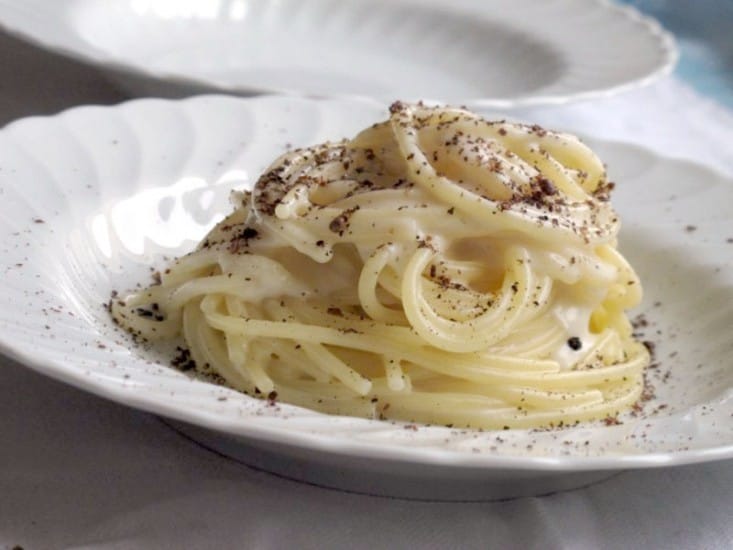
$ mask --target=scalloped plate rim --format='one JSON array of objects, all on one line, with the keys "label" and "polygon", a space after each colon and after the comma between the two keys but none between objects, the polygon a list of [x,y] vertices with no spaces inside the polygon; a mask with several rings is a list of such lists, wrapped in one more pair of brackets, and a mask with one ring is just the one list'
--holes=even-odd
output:
[{"label": "scalloped plate rim", "polygon": [[[384,443],[379,447],[372,443],[313,434],[303,434],[276,426],[258,426],[235,421],[209,413],[192,409],[184,410],[175,404],[160,401],[148,394],[136,394],[131,386],[106,384],[102,381],[86,376],[82,369],[75,370],[63,361],[44,361],[31,352],[6,340],[5,335],[0,333],[0,353],[41,374],[93,394],[130,407],[192,424],[232,436],[277,443],[282,445],[347,457],[369,458],[443,467],[510,471],[569,472],[620,470],[676,466],[729,459],[733,458],[733,444],[697,449],[660,452],[641,452],[632,454],[614,453],[598,456],[546,456],[473,454],[434,447],[408,447]],[[277,96],[265,96],[250,98],[238,98],[226,95],[208,94],[180,100],[153,98],[134,99],[114,106],[88,105],[73,107],[56,114],[32,116],[14,121],[0,129],[2,135],[33,122],[59,120],[85,112],[105,112],[135,108],[140,104],[191,104],[210,101],[249,102],[277,100]],[[658,159],[681,164],[705,171],[718,178],[733,181],[731,177],[712,167],[684,159],[664,157],[644,147],[624,141],[595,139],[599,143],[620,146],[641,152]],[[360,100],[356,103],[368,103],[370,107],[384,107],[374,100]],[[327,104],[329,99],[300,99],[300,101]],[[358,419],[376,423],[382,421]]]}]

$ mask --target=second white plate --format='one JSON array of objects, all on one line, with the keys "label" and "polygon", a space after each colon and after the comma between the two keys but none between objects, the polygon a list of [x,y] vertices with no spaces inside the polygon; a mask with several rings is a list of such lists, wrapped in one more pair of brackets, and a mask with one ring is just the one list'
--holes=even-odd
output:
[{"label": "second white plate", "polygon": [[628,7],[621,7],[607,0],[493,0],[485,2],[478,0],[277,0],[57,0],[0,0],[0,26],[33,42],[105,68],[136,93],[166,95],[212,90],[240,93],[278,92],[323,96],[366,96],[390,102],[396,98],[437,100],[474,107],[511,107],[520,105],[557,103],[609,94],[646,83],[671,70],[677,56],[673,40],[658,24]]}]

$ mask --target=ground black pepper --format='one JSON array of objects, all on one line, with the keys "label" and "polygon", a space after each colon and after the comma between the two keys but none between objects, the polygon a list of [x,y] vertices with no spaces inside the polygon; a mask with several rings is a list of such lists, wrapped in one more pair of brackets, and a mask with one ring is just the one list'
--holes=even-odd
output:
[{"label": "ground black pepper", "polygon": [[567,344],[572,350],[577,351],[581,349],[582,347],[582,342],[580,338],[576,336],[573,336],[567,340]]}]

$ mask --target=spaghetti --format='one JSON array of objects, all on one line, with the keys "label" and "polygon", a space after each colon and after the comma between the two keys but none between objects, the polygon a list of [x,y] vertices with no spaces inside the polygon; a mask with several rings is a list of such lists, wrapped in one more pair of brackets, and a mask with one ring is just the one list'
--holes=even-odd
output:
[{"label": "spaghetti", "polygon": [[490,429],[558,426],[616,415],[636,403],[643,389],[643,371],[649,360],[645,347],[633,339],[625,310],[639,303],[642,289],[634,271],[615,247],[620,223],[608,200],[612,185],[599,159],[578,138],[529,125],[487,121],[465,110],[397,103],[392,106],[390,119],[366,129],[351,140],[294,150],[276,160],[250,191],[234,194],[235,210],[206,236],[196,250],[174,262],[162,275],[160,283],[112,304],[113,317],[131,332],[150,340],[182,336],[198,370],[219,374],[232,387],[252,395],[262,395],[328,413]]}]

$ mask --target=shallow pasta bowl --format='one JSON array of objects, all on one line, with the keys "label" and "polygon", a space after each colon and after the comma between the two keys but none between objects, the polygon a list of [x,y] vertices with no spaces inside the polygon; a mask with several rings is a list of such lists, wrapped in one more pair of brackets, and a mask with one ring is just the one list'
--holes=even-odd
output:
[{"label": "shallow pasta bowl", "polygon": [[272,92],[325,96],[362,96],[389,100],[427,98],[474,106],[511,107],[519,105],[557,103],[612,94],[648,83],[671,70],[677,56],[674,41],[657,23],[633,9],[604,0],[556,0],[548,3],[531,0],[377,0],[279,0],[56,0],[0,0],[0,26],[26,40],[104,69],[123,86],[140,95],[167,95],[206,91],[224,91],[241,94]]},{"label": "shallow pasta bowl", "polygon": [[733,338],[728,330],[733,320],[733,181],[702,166],[658,156],[632,145],[590,141],[618,183],[614,201],[624,221],[620,247],[640,275],[647,291],[638,330],[655,345],[656,361],[648,376],[656,394],[637,415],[625,415],[617,425],[587,424],[563,430],[513,430],[486,432],[422,426],[325,415],[280,403],[274,405],[175,370],[165,350],[139,348],[113,325],[105,306],[113,290],[124,290],[149,280],[151,267],[187,250],[230,209],[228,197],[231,188],[249,186],[272,159],[290,147],[344,137],[387,116],[384,106],[368,101],[342,100],[322,101],[282,97],[242,98],[207,96],[183,101],[141,100],[110,108],[81,107],[54,117],[27,118],[0,131],[0,238],[4,272],[0,293],[0,348],[7,355],[40,372],[105,397],[170,419],[178,428],[207,445],[252,464],[299,479],[376,494],[469,500],[536,494],[583,485],[625,469],[671,466],[733,457]]}]

